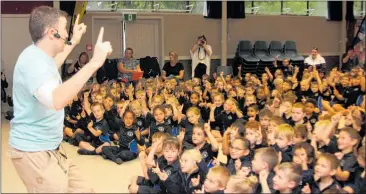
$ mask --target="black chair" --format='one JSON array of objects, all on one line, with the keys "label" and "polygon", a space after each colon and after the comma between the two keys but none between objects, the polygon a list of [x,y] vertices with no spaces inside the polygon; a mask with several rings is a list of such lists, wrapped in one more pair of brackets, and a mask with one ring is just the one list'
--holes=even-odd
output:
[{"label": "black chair", "polygon": [[269,45],[269,53],[272,57],[276,57],[277,55],[278,59],[277,60],[281,62],[286,58],[287,58],[283,53],[283,46],[281,42],[279,41],[271,41]]},{"label": "black chair", "polygon": [[274,61],[274,57],[270,56],[267,51],[268,51],[267,43],[264,41],[256,41],[254,45],[254,52],[255,56],[256,56],[262,61],[260,62],[269,63],[273,63]]},{"label": "black chair", "polygon": [[297,62],[302,62],[304,61],[304,57],[298,54],[296,47],[296,42],[294,41],[286,41],[284,45],[284,52],[285,56],[286,56],[292,60],[290,61]]},{"label": "black chair", "polygon": [[253,51],[253,47],[251,42],[249,41],[240,41],[237,48],[237,54],[236,52],[237,57],[242,59],[241,75],[242,74],[243,75],[246,73],[256,73],[257,71],[257,67],[260,62],[260,59],[256,56],[254,55]]},{"label": "black chair", "polygon": [[253,47],[251,42],[249,41],[240,41],[238,47],[237,51],[238,55],[244,59],[244,62],[255,63],[261,62],[260,61],[260,59],[253,54]]}]

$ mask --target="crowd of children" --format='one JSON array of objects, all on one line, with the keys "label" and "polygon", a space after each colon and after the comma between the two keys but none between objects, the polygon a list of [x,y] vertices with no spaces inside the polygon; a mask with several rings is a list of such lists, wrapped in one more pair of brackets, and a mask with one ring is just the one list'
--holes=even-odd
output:
[{"label": "crowd of children", "polygon": [[[65,108],[66,116],[64,123],[65,141],[79,147],[78,153],[82,155],[99,155],[118,164],[139,158],[144,176],[133,177],[129,187],[130,193],[288,193],[353,193],[366,193],[365,168],[365,72],[358,67],[349,72],[340,72],[335,68],[326,74],[313,70],[305,69],[301,74],[298,67],[293,67],[286,58],[283,63],[277,65],[273,73],[268,68],[260,78],[253,74],[247,73],[245,77],[220,74],[179,82],[175,79],[163,79],[159,77],[144,80],[131,84],[119,83],[112,80],[101,85],[95,84],[84,90]],[[226,162],[218,160],[219,152],[228,158]]]}]

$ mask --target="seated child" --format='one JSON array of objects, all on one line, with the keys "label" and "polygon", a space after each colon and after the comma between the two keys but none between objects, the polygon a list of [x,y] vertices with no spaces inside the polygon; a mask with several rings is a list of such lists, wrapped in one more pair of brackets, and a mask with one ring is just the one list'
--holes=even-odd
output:
[{"label": "seated child", "polygon": [[181,185],[183,187],[182,190],[185,193],[192,193],[196,190],[201,188],[204,183],[206,176],[208,172],[207,164],[202,160],[202,156],[200,152],[196,149],[192,149],[188,150],[185,150],[180,159],[180,174],[182,182]]},{"label": "seated child", "polygon": [[266,147],[266,140],[265,135],[266,133],[262,127],[261,129],[261,126],[259,122],[255,121],[248,121],[245,126],[245,138],[249,140],[250,144],[250,149],[254,149],[254,150],[262,147]]},{"label": "seated child", "polygon": [[328,153],[324,153],[319,156],[316,163],[314,170],[315,174],[314,175],[314,182],[311,184],[307,184],[302,190],[303,193],[322,193],[327,190],[333,188],[337,189],[341,187],[340,186],[338,182],[332,177],[336,175],[337,170],[339,166],[339,160],[333,155]]},{"label": "seated child", "polygon": [[270,193],[275,193],[275,190],[273,186],[273,177],[275,176],[274,169],[278,164],[279,162],[279,158],[278,154],[273,148],[267,147],[265,148],[261,148],[256,150],[255,153],[254,158],[252,161],[252,171],[258,176],[263,175],[263,174],[267,176],[265,183],[267,184],[262,184],[262,183],[256,188],[256,192],[254,193],[261,193],[268,190],[267,189],[262,187],[268,187],[270,191]]},{"label": "seated child", "polygon": [[251,169],[251,161],[253,157],[253,154],[251,153],[250,146],[250,142],[246,139],[243,137],[236,137],[236,138],[231,141],[230,140],[231,144],[226,137],[223,143],[223,149],[227,150],[227,147],[229,147],[229,154],[227,154],[227,151],[223,152],[223,153],[228,155],[228,160],[227,165],[226,165],[232,175],[238,175],[243,172],[239,172],[242,171],[246,172]]},{"label": "seated child", "polygon": [[[294,163],[286,162],[280,164],[278,169],[276,172],[276,174],[273,179],[273,188],[281,193],[296,193],[300,194],[301,193],[301,189],[299,186],[302,176],[302,171],[299,165]],[[263,190],[266,194],[270,192],[269,188],[267,191]],[[260,179],[262,185],[262,180],[264,185],[266,180],[265,180]]]},{"label": "seated child", "polygon": [[[75,138],[78,143],[78,147],[82,148],[77,151],[80,155],[94,155],[98,154],[102,152],[102,147],[104,146],[108,146],[110,145],[109,134],[109,127],[107,122],[104,118],[104,109],[103,105],[99,103],[94,103],[91,108],[93,112],[93,114],[96,120],[96,122],[90,121],[88,125],[88,129],[90,133],[89,137],[86,136],[81,134],[77,134]],[[101,138],[100,136],[104,136],[106,138]]]},{"label": "seated child", "polygon": [[338,140],[337,139],[338,149],[341,151],[336,153],[335,154],[340,162],[340,166],[337,170],[336,175],[335,175],[337,180],[341,183],[343,187],[346,186],[354,187],[354,183],[355,173],[358,166],[356,155],[354,154],[354,150],[356,150],[357,146],[361,139],[357,131],[357,130],[347,127],[340,130]]},{"label": "seated child", "polygon": [[[132,180],[132,183],[129,188],[130,193],[172,193],[177,194],[182,193],[181,184],[182,181],[179,174],[180,168],[178,157],[180,148],[179,141],[175,138],[169,138],[163,141],[160,138],[157,143],[152,145],[152,147],[147,159],[148,167],[149,168],[147,173],[149,180],[144,179]],[[155,154],[160,144],[164,145],[162,147],[163,156],[154,161]]]},{"label": "seated child", "polygon": [[302,172],[302,181],[301,185],[304,185],[308,183],[311,184],[313,180],[313,173],[314,175],[313,165],[315,158],[314,148],[308,143],[304,142],[300,142],[302,143],[296,143],[294,147],[293,162],[301,166]]},{"label": "seated child", "polygon": [[286,124],[282,124],[284,125],[280,125],[276,131],[275,135],[275,139],[276,143],[274,146],[274,147],[276,151],[281,153],[281,159],[282,157],[281,163],[286,162],[292,162],[293,150],[293,142],[294,136],[295,134],[293,129],[290,125]]},{"label": "seated child", "polygon": [[205,179],[204,184],[201,189],[202,190],[196,190],[195,193],[217,194],[221,194],[225,192],[224,191],[229,180],[230,176],[230,172],[226,167],[220,166],[214,166],[214,167],[210,169],[206,177],[206,181]]},{"label": "seated child", "polygon": [[121,127],[119,132],[114,134],[114,139],[119,140],[119,147],[115,146],[104,146],[102,150],[102,154],[104,158],[109,159],[118,164],[135,159],[137,155],[137,147],[135,147],[131,144],[135,141],[141,146],[143,146],[144,142],[142,138],[139,130],[136,125],[136,119],[135,114],[131,111],[125,111],[123,117],[123,123]]},{"label": "seated child", "polygon": [[235,175],[233,176],[231,176],[224,191],[224,193],[228,194],[235,193],[254,193],[256,186],[257,188],[258,180],[256,176],[243,177]]}]

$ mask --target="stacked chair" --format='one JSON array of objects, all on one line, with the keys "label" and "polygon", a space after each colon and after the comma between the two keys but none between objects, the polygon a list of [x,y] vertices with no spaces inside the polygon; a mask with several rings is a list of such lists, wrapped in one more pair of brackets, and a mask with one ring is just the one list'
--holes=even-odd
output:
[{"label": "stacked chair", "polygon": [[243,62],[242,65],[242,74],[249,73],[256,73],[257,71],[257,67],[260,61],[260,59],[256,56],[254,55],[253,51],[253,47],[251,42],[249,41],[240,41],[237,48],[236,57],[238,57]]},{"label": "stacked chair", "polygon": [[293,65],[302,66],[304,59],[304,57],[298,54],[295,41],[286,41],[284,45],[279,41],[271,41],[267,46],[267,42],[262,40],[255,41],[254,48],[250,40],[242,40],[238,44],[233,66],[234,68],[234,73],[236,72],[235,70],[238,65],[237,63],[242,64],[241,73],[243,77],[247,73],[256,74],[259,78],[265,71],[265,67],[269,68],[272,73],[274,70],[273,62],[275,61],[275,57],[278,56],[278,63],[281,63],[285,58],[289,58]]}]

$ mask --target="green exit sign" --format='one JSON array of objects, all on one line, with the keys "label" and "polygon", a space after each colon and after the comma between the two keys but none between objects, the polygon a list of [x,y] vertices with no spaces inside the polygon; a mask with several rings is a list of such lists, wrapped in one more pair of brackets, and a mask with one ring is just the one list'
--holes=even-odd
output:
[{"label": "green exit sign", "polygon": [[123,16],[124,16],[124,20],[127,21],[135,21],[136,19],[136,13],[124,13]]}]

